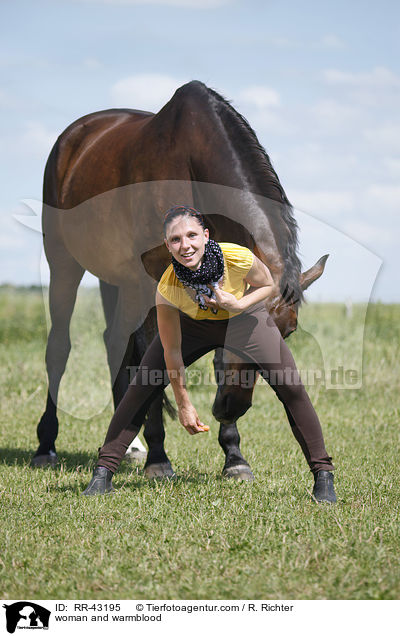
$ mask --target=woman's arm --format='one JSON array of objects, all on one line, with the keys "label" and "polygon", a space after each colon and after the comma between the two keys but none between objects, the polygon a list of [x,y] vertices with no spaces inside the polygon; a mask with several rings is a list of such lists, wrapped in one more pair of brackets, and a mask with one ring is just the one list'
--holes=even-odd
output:
[{"label": "woman's arm", "polygon": [[250,287],[238,302],[242,311],[270,296],[274,288],[274,282],[269,270],[260,259],[259,259],[254,255],[253,264],[244,280],[248,283]]},{"label": "woman's arm", "polygon": [[185,371],[182,355],[181,346],[181,329],[178,309],[172,305],[166,302],[158,291],[156,295],[157,316],[158,328],[161,341],[164,351],[164,357],[168,374],[174,394],[178,409],[178,415],[181,423],[191,435],[201,432],[209,431],[209,427],[204,425],[200,420],[195,408],[191,402],[186,388]]},{"label": "woman's arm", "polygon": [[238,312],[242,311],[261,301],[266,299],[272,292],[274,287],[274,282],[268,269],[255,255],[252,266],[244,279],[250,286],[241,299],[237,300],[235,296],[216,287],[214,289],[216,300],[212,300],[206,297],[203,297],[207,305],[211,307],[219,307],[228,310]]}]

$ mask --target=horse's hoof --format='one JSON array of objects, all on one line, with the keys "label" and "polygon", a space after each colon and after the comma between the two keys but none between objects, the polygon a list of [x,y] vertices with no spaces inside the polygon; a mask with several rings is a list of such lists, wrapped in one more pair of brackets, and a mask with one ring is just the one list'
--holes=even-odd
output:
[{"label": "horse's hoof", "polygon": [[222,473],[225,477],[234,479],[238,481],[254,481],[255,478],[249,466],[244,464],[240,464],[226,468],[224,468]]},{"label": "horse's hoof", "polygon": [[126,459],[133,462],[137,461],[141,461],[147,457],[147,452],[141,450],[137,448],[129,448],[125,455],[125,459]]},{"label": "horse's hoof", "polygon": [[145,476],[150,479],[158,478],[162,479],[163,478],[169,478],[171,479],[177,477],[170,463],[168,462],[164,462],[160,463],[151,464],[144,469]]},{"label": "horse's hoof", "polygon": [[58,464],[58,455],[53,451],[51,451],[47,454],[35,455],[31,461],[31,467],[35,468],[38,467],[43,467],[48,466],[53,467]]}]

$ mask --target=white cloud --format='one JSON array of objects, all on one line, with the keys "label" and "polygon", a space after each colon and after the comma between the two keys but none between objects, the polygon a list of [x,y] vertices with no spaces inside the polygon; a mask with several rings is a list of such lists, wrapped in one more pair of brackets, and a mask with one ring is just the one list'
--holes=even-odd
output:
[{"label": "white cloud", "polygon": [[377,251],[382,252],[382,247],[392,244],[396,239],[391,229],[380,226],[375,223],[369,223],[365,221],[355,220],[351,220],[344,223],[342,227],[346,234],[362,244],[369,245],[373,250],[374,246]]},{"label": "white cloud", "polygon": [[392,157],[388,156],[390,157],[385,157],[382,162],[384,166],[385,166],[389,177],[392,177],[398,179],[396,180],[400,180],[400,158],[394,157]]},{"label": "white cloud", "polygon": [[302,211],[312,215],[330,224],[340,232],[358,242],[382,257],[392,248],[397,245],[400,232],[399,212],[400,204],[400,186],[384,184],[372,184],[367,188],[348,190],[322,190],[318,191],[308,190],[291,191],[291,200],[295,207],[296,217],[302,218]]},{"label": "white cloud", "polygon": [[184,8],[202,9],[215,8],[232,3],[232,0],[79,0],[82,2],[97,4],[124,5],[159,5],[172,6]]},{"label": "white cloud", "polygon": [[325,253],[330,255],[323,276],[318,283],[309,288],[306,294],[308,300],[317,301],[342,301],[350,297],[354,302],[368,300],[378,271],[382,260],[375,255],[375,250],[366,249],[361,239],[360,226],[353,226],[348,232],[343,226],[340,230],[330,223],[304,213],[296,209],[295,214],[300,230],[300,255],[302,261],[307,268]]},{"label": "white cloud", "polygon": [[311,109],[312,115],[317,124],[326,132],[335,132],[347,126],[359,125],[363,115],[363,111],[354,106],[343,103],[333,99],[326,99],[318,101]]},{"label": "white cloud", "polygon": [[138,74],[124,78],[116,82],[111,88],[111,98],[114,105],[118,107],[129,107],[141,110],[148,110],[157,112],[161,108],[169,101],[174,93],[185,81],[180,80],[171,76],[153,73],[147,74]]},{"label": "white cloud", "polygon": [[269,140],[263,143],[262,138],[263,135],[275,134],[287,137],[297,132],[292,122],[284,116],[281,111],[274,110],[266,108],[262,109],[247,107],[245,103],[243,103],[243,107],[239,104],[234,104],[234,106],[249,122],[251,126],[255,131],[261,142],[266,146],[267,150],[271,151]]},{"label": "white cloud", "polygon": [[264,133],[270,133],[286,135],[294,133],[294,126],[285,115],[280,103],[280,96],[278,91],[266,85],[250,85],[240,90],[235,97],[233,105],[238,111],[246,117],[256,132],[258,136]]},{"label": "white cloud", "polygon": [[267,42],[278,47],[283,48],[290,48],[294,46],[298,46],[298,43],[292,39],[290,39],[286,37],[276,36],[271,36],[273,37],[268,37]]},{"label": "white cloud", "polygon": [[262,109],[278,105],[280,101],[279,93],[274,89],[261,85],[254,85],[246,88],[239,93],[238,98],[239,99],[259,109]]},{"label": "white cloud", "polygon": [[295,189],[290,191],[290,199],[295,208],[323,219],[361,242],[373,244],[380,241],[385,244],[397,241],[400,234],[400,186],[383,183],[372,183],[367,187],[353,187],[348,189],[334,190]]},{"label": "white cloud", "polygon": [[21,102],[20,102],[12,95],[8,92],[2,89],[0,91],[0,108],[15,109],[13,108],[19,107],[21,106]]},{"label": "white cloud", "polygon": [[345,47],[345,45],[343,41],[337,36],[333,34],[326,34],[326,35],[322,37],[319,44],[323,47],[326,48],[337,49],[341,49]]},{"label": "white cloud", "polygon": [[333,146],[329,138],[329,143],[322,144],[308,142],[295,144],[289,141],[288,146],[285,150],[278,153],[273,152],[274,160],[274,165],[285,186],[288,197],[293,202],[293,190],[305,191],[331,189],[332,177],[336,183],[340,184],[341,190],[352,190],[354,186],[354,175],[359,175],[364,168],[364,160],[353,152],[344,154],[342,148]]},{"label": "white cloud", "polygon": [[42,122],[32,121],[26,124],[25,129],[18,141],[20,146],[34,156],[42,156],[49,153],[57,138],[59,133],[49,130]]},{"label": "white cloud", "polygon": [[96,70],[102,67],[102,65],[100,61],[96,58],[92,57],[88,57],[83,60],[83,67],[89,70]]},{"label": "white cloud", "polygon": [[351,212],[355,209],[355,194],[349,191],[331,190],[291,190],[290,195],[291,203],[297,208],[305,212],[318,215],[321,219],[333,214],[340,215]]},{"label": "white cloud", "polygon": [[379,109],[381,117],[385,117],[385,108],[394,109],[397,113],[400,105],[400,75],[385,67],[381,66],[377,66],[368,71],[358,72],[351,72],[334,69],[325,70],[322,74],[323,82],[327,85],[339,95],[341,100],[350,100],[357,103],[365,110],[369,108]]},{"label": "white cloud", "polygon": [[13,161],[24,162],[24,169],[26,169],[26,160],[34,160],[36,166],[46,161],[51,149],[59,135],[59,131],[54,131],[50,129],[45,125],[37,121],[27,121],[22,124],[22,129],[18,130],[11,129],[2,131],[0,138],[0,144],[3,150],[3,154]]},{"label": "white cloud", "polygon": [[361,88],[375,88],[396,87],[400,87],[400,77],[385,67],[374,67],[371,71],[355,73],[342,71],[335,69],[330,69],[323,72],[324,79],[328,84],[354,87]]},{"label": "white cloud", "polygon": [[268,36],[265,41],[270,45],[276,46],[280,48],[284,48],[312,49],[312,50],[319,49],[335,49],[337,50],[346,48],[346,45],[341,38],[333,34],[327,34],[316,40],[312,40],[290,39],[284,36]]},{"label": "white cloud", "polygon": [[381,126],[364,130],[363,134],[366,141],[376,147],[376,151],[397,152],[399,151],[400,143],[400,124],[392,123],[388,123]]},{"label": "white cloud", "polygon": [[[26,248],[27,244],[27,239],[30,235],[21,225],[15,217],[12,210],[3,209],[0,213],[0,246],[3,251],[13,251],[19,248]],[[32,218],[30,215],[28,218]]]},{"label": "white cloud", "polygon": [[366,196],[373,199],[372,204],[373,208],[379,212],[377,205],[384,205],[386,209],[399,212],[400,210],[400,186],[383,184],[372,184],[367,189]]}]

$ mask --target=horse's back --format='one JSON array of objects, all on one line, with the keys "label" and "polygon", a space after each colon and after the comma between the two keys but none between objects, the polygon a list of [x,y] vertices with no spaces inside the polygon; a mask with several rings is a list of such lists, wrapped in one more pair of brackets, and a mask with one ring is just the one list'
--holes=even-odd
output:
[{"label": "horse's back", "polygon": [[110,109],[92,113],[81,117],[67,127],[58,139],[60,150],[64,155],[65,161],[84,144],[85,146],[92,143],[100,136],[115,128],[127,123],[135,125],[137,122],[154,115],[150,112],[130,109]]},{"label": "horse's back", "polygon": [[[49,156],[45,170],[44,183],[44,201],[49,205],[60,208],[67,208],[77,205],[80,201],[74,199],[74,188],[70,187],[77,168],[85,168],[87,191],[83,190],[82,194],[88,198],[100,193],[98,189],[101,182],[109,189],[118,185],[108,182],[111,171],[107,171],[108,165],[117,163],[120,154],[121,146],[127,143],[128,137],[134,137],[136,132],[144,122],[153,116],[151,112],[129,109],[110,109],[85,115],[68,126],[58,138]],[[90,179],[90,173],[93,169],[100,178]],[[104,173],[104,178],[98,173],[99,162]],[[107,153],[104,153],[104,147],[107,147]]]}]

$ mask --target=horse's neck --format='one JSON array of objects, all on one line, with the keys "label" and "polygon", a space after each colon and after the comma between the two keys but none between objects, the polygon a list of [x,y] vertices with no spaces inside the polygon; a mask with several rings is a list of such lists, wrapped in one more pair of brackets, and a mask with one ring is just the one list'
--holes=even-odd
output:
[{"label": "horse's neck", "polygon": [[[195,167],[194,178],[196,184],[194,188],[202,210],[224,217],[234,223],[225,223],[220,219],[215,225],[217,240],[237,242],[231,238],[227,239],[224,233],[229,225],[231,235],[236,234],[239,238],[238,242],[252,248],[270,268],[275,281],[279,281],[284,269],[283,249],[285,244],[286,228],[279,211],[283,203],[256,194],[251,190],[262,191],[262,188],[256,186],[254,177],[251,173],[252,167],[246,160],[245,154],[239,143],[235,142],[219,116],[214,112],[210,112],[207,118],[201,117],[201,139],[197,138],[190,151],[195,155],[192,163]],[[265,173],[265,179],[269,179],[269,175]],[[262,179],[264,175],[259,175],[257,179]],[[278,190],[273,194],[276,198]],[[235,231],[231,228],[235,224]]]},{"label": "horse's neck", "polygon": [[229,242],[241,244],[252,250],[269,268],[276,283],[280,281],[284,268],[284,259],[283,254],[284,238],[279,231],[279,223],[276,223],[276,218],[279,213],[278,205],[274,202],[267,200],[254,194],[245,188],[243,183],[243,189],[203,182],[195,184],[196,196],[200,209],[206,212],[207,217],[207,223],[212,231],[213,238],[220,242]]}]

